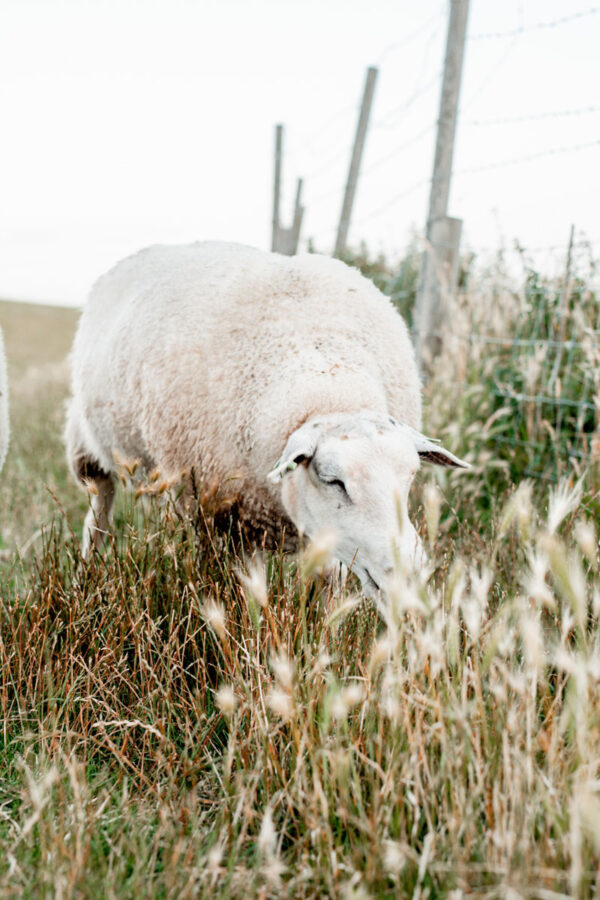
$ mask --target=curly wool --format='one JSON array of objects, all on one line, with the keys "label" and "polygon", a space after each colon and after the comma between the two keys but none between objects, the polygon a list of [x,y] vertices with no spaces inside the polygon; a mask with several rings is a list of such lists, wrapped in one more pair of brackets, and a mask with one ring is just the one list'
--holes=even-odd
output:
[{"label": "curly wool", "polygon": [[147,468],[157,467],[170,478],[193,469],[203,485],[217,486],[227,503],[235,502],[251,525],[261,528],[285,519],[277,488],[266,479],[292,432],[315,414],[369,410],[387,413],[417,429],[421,423],[420,385],[413,350],[405,324],[386,297],[356,270],[337,260],[312,254],[287,257],[232,243],[201,242],[182,246],[153,246],[121,262],[96,282],[80,320],[72,355],[72,398],[68,412],[67,437],[69,460],[77,474],[77,458],[83,455],[108,473],[115,469],[115,457],[140,458]]}]

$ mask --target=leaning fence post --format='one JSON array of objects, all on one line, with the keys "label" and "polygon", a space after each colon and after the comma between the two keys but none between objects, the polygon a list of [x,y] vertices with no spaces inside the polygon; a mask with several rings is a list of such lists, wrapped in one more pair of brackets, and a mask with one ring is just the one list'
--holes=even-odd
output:
[{"label": "leaning fence post", "polygon": [[272,230],[271,250],[287,255],[293,255],[297,254],[301,226],[304,212],[304,208],[301,203],[301,198],[303,183],[302,179],[297,179],[297,186],[293,219],[292,224],[288,229],[281,226],[280,211],[283,147],[283,124],[277,124],[275,132],[274,176],[273,195]]}]

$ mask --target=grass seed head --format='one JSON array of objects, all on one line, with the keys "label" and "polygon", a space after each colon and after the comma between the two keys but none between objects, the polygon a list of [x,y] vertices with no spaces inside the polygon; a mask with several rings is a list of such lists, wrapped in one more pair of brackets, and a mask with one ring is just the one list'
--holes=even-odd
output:
[{"label": "grass seed head", "polygon": [[272,656],[270,662],[272,670],[278,682],[284,690],[291,692],[293,687],[294,671],[294,665],[287,655],[282,650],[279,654]]},{"label": "grass seed head", "polygon": [[563,479],[559,484],[557,488],[552,491],[550,495],[547,522],[547,529],[549,534],[553,535],[567,516],[577,509],[581,502],[583,485],[581,480],[577,482],[574,486],[571,486],[568,479]]},{"label": "grass seed head", "polygon": [[588,519],[585,520],[581,519],[575,524],[574,535],[576,540],[582,552],[592,567],[596,565],[597,560],[598,540],[594,523]]},{"label": "grass seed head", "polygon": [[330,710],[332,716],[335,720],[342,721],[346,719],[351,709],[362,701],[364,695],[362,687],[357,684],[352,684],[339,690],[335,689],[331,702]]},{"label": "grass seed head", "polygon": [[215,695],[215,701],[217,706],[226,717],[230,718],[235,711],[237,704],[237,699],[235,693],[230,685],[221,685]]},{"label": "grass seed head", "polygon": [[398,876],[404,868],[407,862],[405,853],[398,841],[386,840],[384,843],[384,866],[387,872],[392,876]]},{"label": "grass seed head", "polygon": [[541,672],[545,664],[545,653],[543,637],[540,622],[539,615],[526,608],[522,610],[520,620],[520,627],[525,657],[528,666],[532,669]]},{"label": "grass seed head", "polygon": [[221,842],[217,841],[210,850],[207,856],[207,866],[209,871],[213,874],[217,874],[220,870],[224,852],[224,846]]},{"label": "grass seed head", "polygon": [[529,568],[522,573],[522,586],[527,596],[540,603],[546,607],[552,610],[556,608],[556,600],[546,580],[549,568],[549,563],[547,555],[543,552],[531,550],[529,554],[528,561]]},{"label": "grass seed head", "polygon": [[201,608],[201,612],[204,618],[207,623],[215,633],[220,640],[224,639],[226,632],[226,621],[224,607],[213,600],[207,600]]},{"label": "grass seed head", "polygon": [[317,574],[321,574],[332,561],[337,541],[337,537],[334,531],[323,531],[310,541],[302,554],[301,565],[302,572],[305,577],[311,577]]},{"label": "grass seed head", "polygon": [[274,824],[271,808],[267,806],[261,825],[258,838],[258,848],[263,858],[269,859],[275,854],[277,845],[277,835]]},{"label": "grass seed head", "polygon": [[268,602],[268,590],[265,567],[263,560],[256,558],[249,565],[245,574],[242,570],[237,570],[237,577],[244,590],[245,594],[257,602],[260,607],[265,608]]},{"label": "grass seed head", "polygon": [[424,486],[423,493],[423,500],[427,530],[427,537],[430,548],[433,548],[438,531],[440,518],[441,504],[441,497],[439,489],[434,481],[430,481]]},{"label": "grass seed head", "polygon": [[422,615],[426,615],[427,609],[421,597],[418,587],[413,578],[409,577],[402,571],[395,569],[386,584],[388,602],[396,613],[397,617],[401,617],[405,612],[414,612]]},{"label": "grass seed head", "polygon": [[523,480],[505,505],[497,528],[498,539],[504,537],[514,523],[518,525],[521,535],[527,541],[530,535],[530,528],[533,514],[532,497],[533,486],[529,481]]},{"label": "grass seed head", "polygon": [[266,697],[266,701],[268,706],[272,712],[286,722],[292,719],[294,712],[294,702],[289,693],[280,687],[276,686],[269,691]]}]

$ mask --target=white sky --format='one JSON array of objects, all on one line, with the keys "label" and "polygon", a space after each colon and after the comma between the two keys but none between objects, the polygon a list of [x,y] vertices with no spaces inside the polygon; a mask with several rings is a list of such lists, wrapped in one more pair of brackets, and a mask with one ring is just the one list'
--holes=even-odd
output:
[{"label": "white sky", "polygon": [[[94,278],[119,258],[149,243],[224,238],[269,247],[272,194],[274,124],[285,122],[283,224],[289,224],[297,175],[305,178],[303,241],[313,235],[319,250],[331,251],[367,65],[379,65],[380,72],[349,242],[365,239],[370,247],[398,257],[425,221],[448,7],[438,0],[145,0],[0,0],[0,297],[81,304]],[[516,37],[468,39],[449,213],[464,218],[464,247],[495,248],[516,238],[527,248],[559,247],[542,253],[562,266],[571,222],[588,235],[600,255],[600,12],[590,13],[591,0],[471,0],[469,35],[525,29]],[[533,161],[495,168],[494,163],[539,154]],[[479,125],[475,122],[526,116],[523,122]],[[568,21],[544,29],[530,26],[569,17]],[[594,143],[585,149],[549,152]]]}]

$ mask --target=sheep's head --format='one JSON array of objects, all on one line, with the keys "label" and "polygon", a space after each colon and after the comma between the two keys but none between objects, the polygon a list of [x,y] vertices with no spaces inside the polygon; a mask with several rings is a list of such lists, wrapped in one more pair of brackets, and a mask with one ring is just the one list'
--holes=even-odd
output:
[{"label": "sheep's head", "polygon": [[281,499],[286,512],[301,534],[312,537],[324,531],[333,531],[336,536],[335,556],[359,576],[366,594],[383,588],[397,557],[418,562],[421,552],[420,540],[408,518],[408,496],[412,481],[422,461],[453,467],[469,466],[438,444],[408,426],[380,413],[360,412],[355,414],[330,414],[310,419],[290,436],[281,458],[268,476],[273,483],[281,482]]}]

